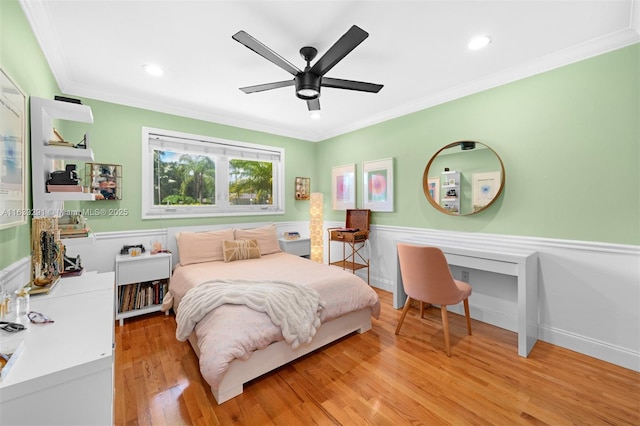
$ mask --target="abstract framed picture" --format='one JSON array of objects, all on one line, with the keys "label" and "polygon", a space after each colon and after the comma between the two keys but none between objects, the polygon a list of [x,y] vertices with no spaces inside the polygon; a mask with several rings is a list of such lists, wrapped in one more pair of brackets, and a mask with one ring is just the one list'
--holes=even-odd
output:
[{"label": "abstract framed picture", "polygon": [[475,212],[483,208],[493,200],[501,184],[501,175],[500,171],[492,171],[494,172],[472,173],[472,199],[473,211]]},{"label": "abstract framed picture", "polygon": [[332,168],[332,208],[335,210],[355,209],[355,194],[356,190],[355,185],[356,181],[355,174],[355,164],[349,164],[351,165],[337,166]]},{"label": "abstract framed picture", "polygon": [[394,209],[393,158],[367,162],[363,162],[363,208],[376,212],[393,212]]},{"label": "abstract framed picture", "polygon": [[440,177],[429,177],[427,181],[428,190],[429,194],[434,201],[438,204],[439,204],[440,200],[439,190],[440,186]]},{"label": "abstract framed picture", "polygon": [[26,95],[9,77],[1,67],[0,69],[0,151],[1,169],[0,178],[0,206],[2,206],[2,213],[0,217],[0,229],[22,225],[27,223],[27,214],[25,177],[26,165],[26,122],[27,118],[26,103]]}]

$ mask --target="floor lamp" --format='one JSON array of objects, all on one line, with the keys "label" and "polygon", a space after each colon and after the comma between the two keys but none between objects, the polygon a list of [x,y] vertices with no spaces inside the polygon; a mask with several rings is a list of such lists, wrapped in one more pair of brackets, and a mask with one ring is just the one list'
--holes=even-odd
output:
[{"label": "floor lamp", "polygon": [[320,263],[324,263],[323,248],[323,239],[324,235],[323,230],[323,193],[310,193],[310,229],[311,251],[311,260]]}]

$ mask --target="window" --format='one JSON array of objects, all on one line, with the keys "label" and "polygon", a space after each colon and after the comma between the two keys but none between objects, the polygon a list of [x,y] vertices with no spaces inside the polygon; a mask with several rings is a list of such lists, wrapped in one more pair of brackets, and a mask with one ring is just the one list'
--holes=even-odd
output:
[{"label": "window", "polygon": [[143,127],[142,136],[143,153],[142,166],[142,219],[165,217],[198,217],[244,215],[283,214],[284,210],[284,150],[279,148]]}]

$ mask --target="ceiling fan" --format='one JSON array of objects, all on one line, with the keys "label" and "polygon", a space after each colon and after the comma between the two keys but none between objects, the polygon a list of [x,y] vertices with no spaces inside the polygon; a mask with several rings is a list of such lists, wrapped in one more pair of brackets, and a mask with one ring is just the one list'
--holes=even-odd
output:
[{"label": "ceiling fan", "polygon": [[325,77],[324,75],[357,46],[367,38],[369,34],[354,24],[312,67],[310,63],[317,55],[317,48],[307,46],[300,48],[300,54],[306,62],[306,66],[303,71],[279,55],[244,31],[240,31],[232,36],[232,38],[276,65],[293,75],[294,79],[239,88],[244,92],[248,94],[289,86],[295,86],[297,97],[306,101],[310,112],[320,110],[319,100],[321,87],[326,87],[376,93],[380,91],[383,85],[364,82]]}]

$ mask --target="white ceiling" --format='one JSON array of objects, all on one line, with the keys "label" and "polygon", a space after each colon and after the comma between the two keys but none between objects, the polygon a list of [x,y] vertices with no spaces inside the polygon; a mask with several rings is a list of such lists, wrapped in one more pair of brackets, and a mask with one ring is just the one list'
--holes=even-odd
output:
[{"label": "white ceiling", "polygon": [[[602,53],[639,41],[638,6],[633,0],[503,1],[306,1],[211,1],[19,0],[63,93],[133,106],[314,141],[321,140]],[[305,64],[298,52],[306,44],[318,48],[318,58],[354,24],[369,32],[369,37],[327,73],[327,77],[365,81],[385,85],[378,95],[323,87],[320,99],[322,119],[311,120],[305,102],[295,97],[293,86],[247,95],[239,87],[290,79],[290,74],[233,40],[230,36],[243,29],[302,70]],[[489,34],[494,41],[483,51],[469,51],[466,46],[472,35]],[[161,78],[147,76],[140,67],[146,63],[157,63],[167,70]]]}]

